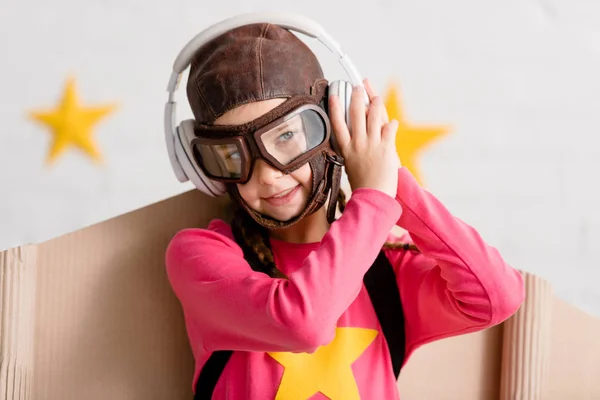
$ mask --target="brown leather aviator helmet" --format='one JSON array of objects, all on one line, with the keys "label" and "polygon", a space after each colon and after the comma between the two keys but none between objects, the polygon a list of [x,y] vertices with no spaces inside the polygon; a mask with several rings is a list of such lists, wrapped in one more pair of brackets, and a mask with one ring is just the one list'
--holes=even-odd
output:
[{"label": "brown leather aviator helmet", "polygon": [[[328,83],[324,78],[322,69],[316,57],[307,45],[289,31],[276,25],[264,23],[247,25],[229,31],[208,42],[196,52],[191,62],[187,88],[187,95],[196,123],[194,128],[195,136],[192,146],[196,160],[207,176],[226,183],[229,194],[260,224],[270,229],[287,227],[318,210],[325,202],[332,189],[327,218],[333,222],[341,175],[341,158],[331,149],[329,139],[331,134],[328,117],[322,108],[326,105]],[[256,212],[244,202],[237,189],[236,183],[245,182],[249,179],[257,157],[285,173],[289,173],[308,162],[313,172],[312,193],[306,208],[301,214],[288,221],[279,221]],[[233,126],[213,124],[215,120],[230,110],[246,103],[284,97],[284,102],[268,113],[246,124]],[[295,154],[283,147],[288,154],[284,159],[271,148],[268,139],[269,132],[284,124],[290,124],[294,117],[303,127],[302,149]]]}]

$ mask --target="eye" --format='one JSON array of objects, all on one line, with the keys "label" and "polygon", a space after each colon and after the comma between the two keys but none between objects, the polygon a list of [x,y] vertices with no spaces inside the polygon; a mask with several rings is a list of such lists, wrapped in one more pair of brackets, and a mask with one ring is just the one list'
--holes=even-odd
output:
[{"label": "eye", "polygon": [[281,141],[286,141],[292,139],[296,132],[290,131],[284,133],[279,136],[278,135],[278,140]]},{"label": "eye", "polygon": [[227,161],[228,160],[239,160],[241,157],[239,152],[237,151],[230,153],[226,156]]}]

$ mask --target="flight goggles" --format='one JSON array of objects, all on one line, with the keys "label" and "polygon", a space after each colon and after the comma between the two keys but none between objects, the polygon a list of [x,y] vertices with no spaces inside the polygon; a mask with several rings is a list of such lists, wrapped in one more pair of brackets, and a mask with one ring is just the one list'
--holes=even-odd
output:
[{"label": "flight goggles", "polygon": [[287,174],[302,166],[321,150],[328,146],[331,132],[328,116],[321,106],[311,103],[299,104],[293,97],[261,117],[244,125],[210,125],[194,124],[194,137],[191,142],[195,160],[208,178],[227,183],[245,183],[250,179],[256,160],[261,159],[273,167]]}]

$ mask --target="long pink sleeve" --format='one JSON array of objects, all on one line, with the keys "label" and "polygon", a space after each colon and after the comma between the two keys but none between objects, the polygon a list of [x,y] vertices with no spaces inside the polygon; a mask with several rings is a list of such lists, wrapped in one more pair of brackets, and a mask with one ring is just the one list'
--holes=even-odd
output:
[{"label": "long pink sleeve", "polygon": [[506,263],[496,249],[486,244],[476,230],[454,216],[433,196],[419,185],[407,169],[401,168],[399,172],[399,185],[396,199],[402,207],[402,212],[397,224],[408,232],[410,237],[420,250],[421,254],[388,251],[388,255],[395,266],[405,314],[407,345],[407,353],[411,352],[422,344],[446,337],[481,330],[495,325],[505,320],[517,311],[524,299],[524,287],[521,274]]},{"label": "long pink sleeve", "polygon": [[[189,229],[178,233],[169,246],[166,256],[167,273],[172,286],[183,307],[190,335],[202,341],[205,351],[222,350],[310,352],[334,339],[337,321],[353,302],[361,290],[363,277],[377,256],[391,229],[400,216],[401,207],[396,200],[380,192],[368,188],[354,191],[342,217],[333,224],[318,248],[310,253],[299,269],[289,274],[289,280],[274,279],[252,270],[244,259],[241,249],[234,241],[219,233],[202,229]],[[357,233],[370,240],[357,240]]]}]

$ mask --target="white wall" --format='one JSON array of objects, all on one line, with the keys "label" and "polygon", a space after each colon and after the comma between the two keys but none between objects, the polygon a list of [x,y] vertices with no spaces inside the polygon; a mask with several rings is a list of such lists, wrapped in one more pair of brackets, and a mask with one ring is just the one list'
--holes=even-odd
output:
[{"label": "white wall", "polygon": [[[454,131],[427,150],[421,159],[424,182],[455,214],[478,228],[487,240],[500,248],[514,266],[540,274],[552,281],[561,297],[600,316],[600,249],[600,224],[599,157],[600,29],[600,3],[589,0],[507,0],[500,2],[469,0],[371,1],[353,9],[348,1],[244,1],[208,2],[185,0],[138,1],[6,0],[0,5],[0,117],[3,127],[0,137],[0,249],[47,239],[166,198],[191,188],[178,183],[172,175],[164,148],[162,117],[166,85],[174,57],[188,39],[207,25],[235,13],[268,9],[301,12],[319,21],[344,47],[381,92],[392,79],[399,83],[407,117],[414,124],[451,124]],[[70,72],[77,78],[79,95],[85,104],[117,102],[120,109],[99,124],[94,135],[106,163],[98,167],[76,150],[69,150],[52,168],[44,165],[51,135],[44,128],[27,119],[28,111],[56,105]],[[344,77],[322,48],[313,47],[333,79]]]}]

